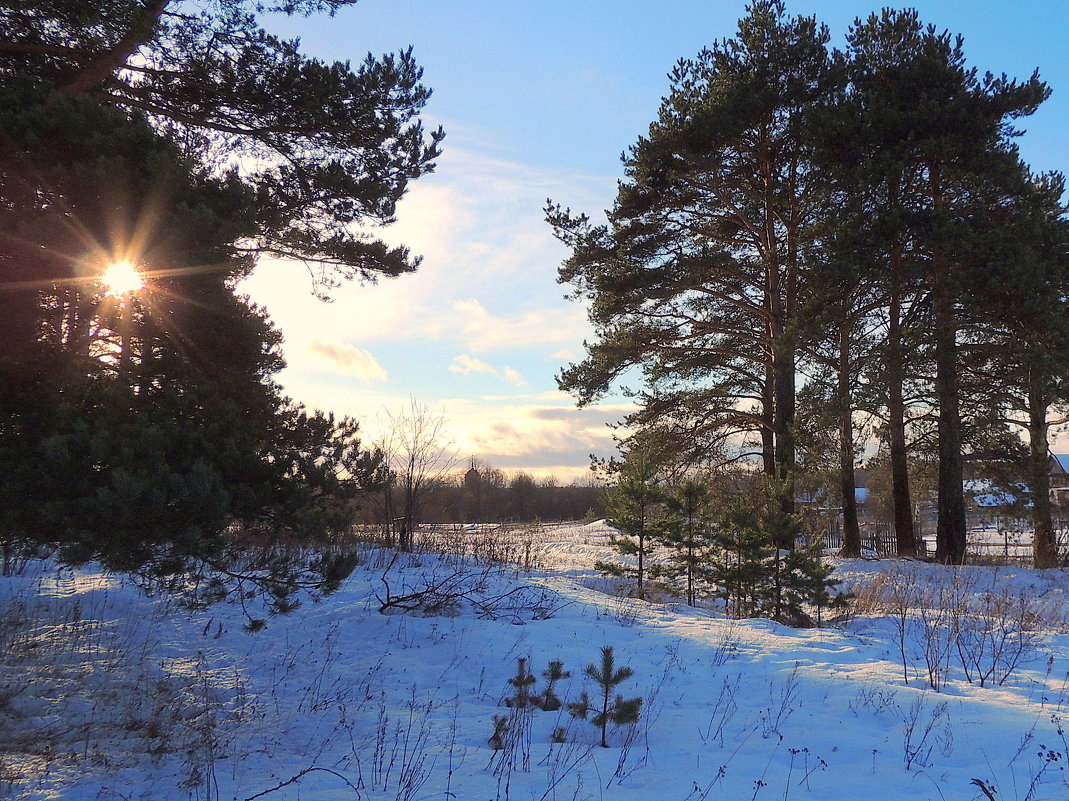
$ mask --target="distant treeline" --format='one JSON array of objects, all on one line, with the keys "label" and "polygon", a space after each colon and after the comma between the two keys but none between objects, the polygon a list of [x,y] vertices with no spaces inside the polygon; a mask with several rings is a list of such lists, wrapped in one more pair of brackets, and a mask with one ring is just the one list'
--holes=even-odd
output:
[{"label": "distant treeline", "polygon": [[[430,483],[426,488],[418,522],[435,523],[472,522],[519,522],[594,519],[604,517],[605,488],[591,481],[562,484],[555,478],[538,479],[525,472],[508,473],[496,468],[481,466],[445,476]],[[366,523],[382,523],[394,515],[389,511],[403,508],[402,487],[394,485],[392,489],[393,497],[387,497],[385,492],[370,500],[364,508]]]}]

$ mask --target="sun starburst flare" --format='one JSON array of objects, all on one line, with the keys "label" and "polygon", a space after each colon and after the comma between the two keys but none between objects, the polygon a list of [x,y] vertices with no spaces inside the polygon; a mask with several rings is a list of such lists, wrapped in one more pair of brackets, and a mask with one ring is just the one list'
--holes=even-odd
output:
[{"label": "sun starburst flare", "polygon": [[132,263],[124,261],[114,263],[107,268],[101,277],[107,293],[114,296],[120,296],[141,290],[144,286],[144,281],[142,275]]}]

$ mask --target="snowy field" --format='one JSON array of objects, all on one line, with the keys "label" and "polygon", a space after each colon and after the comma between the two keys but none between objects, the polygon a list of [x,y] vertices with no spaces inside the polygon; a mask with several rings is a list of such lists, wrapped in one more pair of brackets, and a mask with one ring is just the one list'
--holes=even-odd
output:
[{"label": "snowy field", "polygon": [[[669,599],[652,604],[620,596],[591,570],[594,559],[612,556],[603,524],[523,530],[504,546],[491,530],[440,534],[481,554],[494,547],[531,567],[521,570],[429,553],[400,557],[372,548],[342,590],[248,634],[242,625],[260,611],[227,604],[192,613],[98,572],[32,568],[23,576],[0,579],[0,799],[221,799],[290,801],[468,799],[639,801],[916,799],[1026,801],[1069,800],[1069,751],[1063,722],[1069,715],[1069,644],[1065,623],[1069,577],[1065,572],[973,567],[953,570],[918,563],[840,561],[836,575],[858,594],[851,616],[825,628],[796,630],[764,620],[737,621]],[[606,645],[635,673],[614,692],[644,699],[638,724],[610,730],[609,748],[600,748],[596,727],[567,713],[504,706],[520,657],[539,675],[555,659],[571,674],[554,688],[566,703],[596,689],[584,672]],[[430,585],[440,589],[415,612],[406,597]],[[491,748],[495,716],[508,720],[502,749]]]}]

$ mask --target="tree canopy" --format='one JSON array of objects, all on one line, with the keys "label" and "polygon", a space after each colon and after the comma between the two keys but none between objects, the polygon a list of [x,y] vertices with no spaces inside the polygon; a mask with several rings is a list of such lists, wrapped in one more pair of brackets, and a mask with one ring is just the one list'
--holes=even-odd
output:
[{"label": "tree canopy", "polygon": [[[5,547],[47,546],[72,563],[90,559],[155,580],[180,580],[206,598],[254,582],[285,609],[298,586],[329,589],[350,557],[341,554],[293,564],[279,544],[328,537],[348,529],[358,497],[386,481],[382,454],[361,447],[356,421],[306,409],[283,394],[274,377],[283,366],[280,335],[264,311],[234,290],[263,252],[292,257],[311,265],[318,291],[340,280],[410,272],[419,262],[403,248],[387,248],[367,227],[389,223],[408,182],[432,169],[441,132],[425,135],[417,117],[429,95],[410,53],[367,60],[358,68],[318,62],[259,27],[258,14],[333,11],[343,2],[244,3],[118,0],[101,3],[0,2],[0,331],[6,346],[0,354],[0,537]],[[109,262],[129,262],[142,286],[109,287],[102,274]]]},{"label": "tree canopy", "polygon": [[410,51],[376,58],[369,54],[356,68],[347,62],[327,63],[303,55],[296,40],[283,40],[262,29],[257,18],[266,12],[311,14],[350,5],[356,0],[312,0],[270,3],[173,0],[116,0],[90,4],[69,0],[10,0],[0,3],[0,84],[21,99],[85,98],[147,118],[159,133],[173,140],[202,170],[242,184],[249,194],[251,227],[232,246],[242,252],[286,255],[309,263],[319,287],[326,288],[340,279],[395,275],[414,270],[419,261],[404,248],[390,248],[365,228],[390,222],[409,181],[433,169],[442,131],[426,133],[417,117],[430,95]]},{"label": "tree canopy", "polygon": [[[624,176],[605,225],[549,202],[546,219],[571,251],[558,274],[587,303],[596,334],[583,360],[563,370],[557,382],[585,405],[622,382],[639,406],[625,421],[635,442],[656,430],[662,455],[694,468],[741,460],[759,465],[781,492],[782,513],[789,513],[796,499],[799,388],[811,404],[824,381],[827,412],[806,409],[808,424],[824,419],[838,445],[841,504],[846,514],[848,554],[860,551],[854,497],[855,417],[862,413],[876,417],[889,440],[900,553],[912,553],[915,545],[907,467],[909,432],[921,439],[911,408],[936,419],[934,447],[939,468],[937,559],[958,564],[965,559],[964,459],[1005,434],[1006,401],[981,381],[964,386],[983,348],[1006,324],[1006,288],[1023,276],[1047,310],[1028,318],[1058,342],[1066,299],[1054,229],[1066,223],[1059,199],[1047,205],[1047,229],[1014,216],[1059,182],[1049,175],[1045,192],[1032,180],[1015,147],[1016,121],[1034,112],[1050,92],[1037,73],[1024,80],[982,73],[967,64],[961,38],[922,23],[915,11],[887,11],[854,21],[843,52],[830,49],[828,30],[813,17],[791,17],[780,0],[753,0],[733,37],[716,43],[672,70],[668,93],[650,130],[623,156]],[[1014,359],[1008,349],[986,368],[1009,373]],[[1043,386],[1062,385],[1050,375]]]}]

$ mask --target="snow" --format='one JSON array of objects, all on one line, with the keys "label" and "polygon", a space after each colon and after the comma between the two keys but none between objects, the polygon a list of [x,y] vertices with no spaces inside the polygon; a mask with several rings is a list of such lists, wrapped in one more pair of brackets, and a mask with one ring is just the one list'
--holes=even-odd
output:
[{"label": "snow", "polygon": [[[15,799],[452,799],[585,799],[693,801],[700,799],[985,799],[974,778],[997,790],[999,801],[1063,801],[1069,797],[1068,749],[1061,722],[1069,709],[1069,653],[1064,621],[1069,581],[1064,571],[971,567],[956,570],[915,562],[837,561],[837,575],[863,599],[896,581],[934,593],[953,584],[974,599],[1003,592],[1040,601],[1050,613],[1029,657],[1001,686],[970,683],[952,666],[939,693],[926,682],[923,627],[907,625],[905,681],[896,618],[872,605],[831,627],[795,630],[767,620],[732,621],[712,608],[691,608],[671,597],[652,604],[607,592],[613,584],[592,572],[594,559],[612,558],[608,528],[600,522],[539,530],[529,572],[424,552],[394,561],[391,553],[373,549],[339,592],[247,633],[239,604],[192,612],[98,571],[39,566],[24,575],[0,579],[0,796]],[[520,711],[502,705],[520,657],[538,674],[558,658],[572,674],[555,688],[566,703],[592,687],[583,672],[605,645],[635,673],[617,691],[645,699],[638,725],[611,732],[610,749],[599,748],[595,727],[561,712]],[[447,577],[469,597],[430,613],[379,611],[381,600]],[[487,744],[497,715],[510,717],[515,735],[507,749],[495,751]],[[499,614],[489,614],[477,604],[499,596]],[[551,742],[556,728],[567,729],[564,743]]]}]

